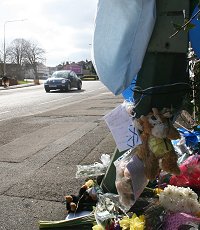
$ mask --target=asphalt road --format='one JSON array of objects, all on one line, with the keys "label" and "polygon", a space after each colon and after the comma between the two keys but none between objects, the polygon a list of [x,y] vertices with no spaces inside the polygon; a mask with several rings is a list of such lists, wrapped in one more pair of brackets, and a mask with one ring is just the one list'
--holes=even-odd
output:
[{"label": "asphalt road", "polygon": [[115,96],[111,93],[99,82],[84,82],[82,92],[73,91],[68,93],[45,93],[42,85],[25,88],[0,91],[0,157],[0,229],[7,230],[33,230],[38,229],[38,220],[60,220],[64,219],[66,215],[65,210],[64,195],[77,193],[77,191],[84,182],[83,178],[75,178],[77,164],[92,164],[100,159],[101,155],[105,153],[112,154],[115,148],[115,144],[111,134],[102,118],[107,113],[124,101],[121,96]]},{"label": "asphalt road", "polygon": [[78,91],[77,89],[73,89],[68,92],[62,92],[58,90],[56,91],[51,91],[50,93],[46,93],[44,89],[43,84],[36,86],[12,89],[13,90],[0,90],[0,122],[8,119],[13,118],[32,115],[47,111],[61,107],[66,104],[66,105],[70,103],[75,103],[93,95],[97,95],[105,91],[105,88],[100,81],[83,81],[83,85],[82,90]]}]

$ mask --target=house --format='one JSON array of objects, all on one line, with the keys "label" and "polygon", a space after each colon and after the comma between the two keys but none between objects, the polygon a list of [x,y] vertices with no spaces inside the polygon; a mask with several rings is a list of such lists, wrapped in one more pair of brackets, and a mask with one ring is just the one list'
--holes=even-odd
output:
[{"label": "house", "polygon": [[[37,67],[38,77],[40,79],[44,79],[48,78],[50,74],[49,67],[46,66],[42,63],[38,63]],[[35,75],[33,69],[30,65],[27,65],[26,68],[25,72],[24,76],[25,74],[25,79],[34,79],[35,77]]]}]

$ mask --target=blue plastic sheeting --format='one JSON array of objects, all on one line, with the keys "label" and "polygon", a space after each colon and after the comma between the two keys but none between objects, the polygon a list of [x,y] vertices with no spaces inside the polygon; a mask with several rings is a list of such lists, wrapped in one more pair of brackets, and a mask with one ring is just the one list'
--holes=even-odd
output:
[{"label": "blue plastic sheeting", "polygon": [[[200,58],[200,20],[198,20],[198,16],[196,16],[192,21],[191,23],[195,25],[195,28],[189,30],[189,40],[191,41],[191,45],[194,51],[198,58]],[[196,7],[192,15],[193,17],[194,15],[199,9],[200,8]]]},{"label": "blue plastic sheeting", "polygon": [[155,0],[99,0],[97,10],[93,40],[92,55],[92,60],[95,68],[100,80],[108,89],[116,95],[121,93],[128,88],[134,78],[140,70],[147,47],[154,27],[156,16]]},{"label": "blue plastic sheeting", "polygon": [[185,138],[186,144],[188,147],[192,147],[193,148],[197,147],[199,142],[200,142],[200,131],[189,131],[183,128],[178,128],[178,130]]},{"label": "blue plastic sheeting", "polygon": [[130,102],[134,102],[133,96],[133,92],[136,82],[136,78],[138,77],[135,77],[135,78],[128,87],[128,88],[123,91],[122,94],[122,95],[126,101]]}]

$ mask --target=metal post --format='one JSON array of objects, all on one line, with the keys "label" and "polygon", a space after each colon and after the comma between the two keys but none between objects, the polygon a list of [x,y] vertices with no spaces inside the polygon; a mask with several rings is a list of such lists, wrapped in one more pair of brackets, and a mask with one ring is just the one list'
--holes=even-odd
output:
[{"label": "metal post", "polygon": [[6,23],[15,22],[20,21],[24,21],[28,19],[21,19],[19,20],[13,20],[5,21],[4,24],[4,45],[3,43],[4,51],[4,66],[3,64],[4,69],[3,67],[4,77],[6,74],[6,38],[5,34],[6,30],[5,32],[6,27]]},{"label": "metal post", "polygon": [[4,24],[4,60],[3,71],[4,77],[6,74],[6,49],[5,46],[6,48],[5,39],[5,29],[6,21]]}]

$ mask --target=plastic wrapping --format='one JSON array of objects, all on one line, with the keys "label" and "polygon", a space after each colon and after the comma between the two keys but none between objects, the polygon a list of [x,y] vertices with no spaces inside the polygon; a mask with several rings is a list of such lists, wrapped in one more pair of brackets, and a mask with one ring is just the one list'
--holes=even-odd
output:
[{"label": "plastic wrapping", "polygon": [[178,186],[189,187],[200,190],[200,155],[193,155],[189,157],[179,166],[180,168],[181,174],[176,176],[174,175],[170,178],[170,182],[168,182],[172,185]]},{"label": "plastic wrapping", "polygon": [[[98,198],[98,202],[95,209],[95,218],[98,224],[102,224],[104,221],[115,218],[116,211],[115,204],[107,195],[108,194],[100,194]],[[117,196],[115,195],[113,194],[113,196]]]},{"label": "plastic wrapping", "polygon": [[119,200],[121,204],[125,206],[127,210],[134,204],[134,196],[133,191],[131,178],[126,167],[132,157],[131,151],[128,151],[121,156],[123,157],[121,157],[114,162],[114,164],[116,168],[116,179],[115,183],[117,191],[119,195]]},{"label": "plastic wrapping", "polygon": [[107,154],[102,154],[101,158],[102,163],[96,162],[94,164],[88,165],[77,165],[76,179],[77,178],[84,178],[103,175],[107,172],[106,171],[108,166],[110,162],[110,156]]},{"label": "plastic wrapping", "polygon": [[135,155],[134,156],[134,151],[129,150],[121,157],[114,162],[115,168],[116,166],[116,180],[115,182],[117,191],[119,195],[119,199],[120,203],[124,206],[124,210],[128,211],[134,204],[148,183],[148,179],[146,177],[144,173],[144,166],[142,161]]}]

